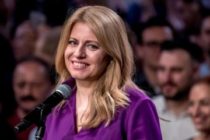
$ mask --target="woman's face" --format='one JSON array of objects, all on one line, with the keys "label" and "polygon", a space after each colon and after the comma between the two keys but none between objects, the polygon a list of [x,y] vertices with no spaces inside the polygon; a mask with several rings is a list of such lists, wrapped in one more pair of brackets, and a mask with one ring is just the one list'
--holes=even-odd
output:
[{"label": "woman's face", "polygon": [[198,131],[205,131],[210,132],[210,86],[206,84],[201,83],[193,86],[190,92],[189,101],[189,106],[188,111],[193,121],[195,126]]},{"label": "woman's face", "polygon": [[65,63],[68,70],[72,77],[76,79],[76,80],[89,81],[93,81],[98,79],[105,70],[106,67],[108,62],[107,55],[103,48],[100,45],[96,37],[88,26],[87,24],[78,22],[74,25],[69,37],[68,45],[67,46],[64,53],[65,57]]}]

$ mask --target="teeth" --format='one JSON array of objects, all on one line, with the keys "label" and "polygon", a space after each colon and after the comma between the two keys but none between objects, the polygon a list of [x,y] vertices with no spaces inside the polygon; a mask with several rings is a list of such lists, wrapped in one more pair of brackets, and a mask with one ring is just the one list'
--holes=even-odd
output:
[{"label": "teeth", "polygon": [[86,64],[77,62],[73,62],[74,67],[77,68],[81,68],[79,69],[84,68],[86,67]]}]

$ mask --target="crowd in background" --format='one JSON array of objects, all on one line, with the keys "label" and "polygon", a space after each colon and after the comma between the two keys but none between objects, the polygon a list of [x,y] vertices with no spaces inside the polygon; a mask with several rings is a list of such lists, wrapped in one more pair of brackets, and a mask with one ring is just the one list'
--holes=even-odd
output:
[{"label": "crowd in background", "polygon": [[20,140],[28,139],[34,126],[20,135],[16,136],[12,134],[12,127],[37,105],[43,101],[51,92],[56,81],[56,73],[54,69],[54,61],[57,47],[64,22],[67,17],[77,8],[86,5],[103,5],[111,8],[117,12],[123,19],[126,25],[129,39],[134,53],[136,67],[133,79],[140,88],[144,89],[153,100],[158,110],[164,140],[196,140],[196,138],[209,139],[210,129],[210,87],[209,83],[210,69],[210,0],[102,0],[0,0],[0,38],[1,54],[0,85],[1,89],[0,96],[0,127],[5,133],[0,132],[0,138],[5,136],[9,139],[15,139],[15,137]]}]

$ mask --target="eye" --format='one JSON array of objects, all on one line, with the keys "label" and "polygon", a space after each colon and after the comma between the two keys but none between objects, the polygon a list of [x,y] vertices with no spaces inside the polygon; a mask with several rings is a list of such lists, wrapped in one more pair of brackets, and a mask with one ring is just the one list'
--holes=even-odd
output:
[{"label": "eye", "polygon": [[21,89],[25,87],[26,83],[27,82],[22,81],[21,82],[17,82],[16,84],[20,89],[21,87]]},{"label": "eye", "polygon": [[94,44],[87,44],[86,47],[91,50],[95,50],[99,49],[99,46]]},{"label": "eye", "polygon": [[162,66],[158,66],[157,71],[160,72],[164,72],[165,70],[166,69]]},{"label": "eye", "polygon": [[194,107],[194,102],[193,101],[189,101],[188,104],[188,108],[192,107],[193,105]]},{"label": "eye", "polygon": [[206,99],[202,100],[201,99],[200,104],[204,106],[209,106],[210,105],[210,101]]},{"label": "eye", "polygon": [[78,44],[76,40],[71,39],[68,41],[68,45],[72,46],[72,47],[77,45]]}]

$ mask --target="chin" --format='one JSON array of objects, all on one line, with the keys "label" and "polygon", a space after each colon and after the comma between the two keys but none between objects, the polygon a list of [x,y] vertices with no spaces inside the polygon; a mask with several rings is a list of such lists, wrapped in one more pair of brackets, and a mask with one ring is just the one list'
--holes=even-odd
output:
[{"label": "chin", "polygon": [[166,95],[164,96],[168,98],[172,98],[176,95],[173,93],[167,93],[167,92],[163,95]]},{"label": "chin", "polygon": [[24,110],[29,110],[29,111],[34,109],[37,105],[36,104],[26,103],[27,104],[22,104],[22,108],[26,109]]}]

